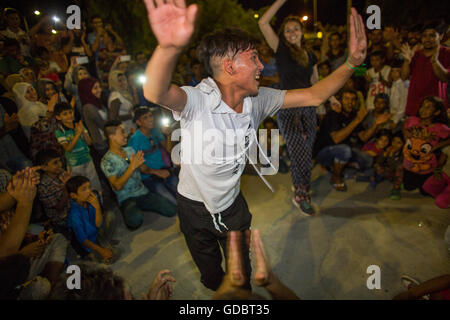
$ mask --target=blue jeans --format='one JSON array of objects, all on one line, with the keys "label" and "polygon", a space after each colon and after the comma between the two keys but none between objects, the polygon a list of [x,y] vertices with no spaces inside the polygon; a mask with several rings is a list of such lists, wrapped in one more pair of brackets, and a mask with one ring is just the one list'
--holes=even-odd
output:
[{"label": "blue jeans", "polygon": [[149,191],[147,194],[137,197],[133,197],[128,199],[123,202],[120,206],[121,211],[124,217],[125,223],[129,229],[133,230],[138,228],[143,222],[143,218],[142,211],[152,211],[157,213],[163,216],[169,217],[173,217],[176,213],[176,206],[169,201],[165,198]]},{"label": "blue jeans", "polygon": [[175,205],[177,204],[176,197],[177,190],[177,186],[179,181],[177,176],[172,173],[169,177],[163,180],[163,179],[154,176],[150,176],[143,181],[144,185],[149,189],[149,191],[160,195],[168,200]]},{"label": "blue jeans", "polygon": [[373,158],[369,155],[356,148],[351,148],[350,146],[343,144],[335,145],[328,146],[320,150],[316,157],[316,161],[325,167],[330,168],[335,162],[343,164],[350,162],[357,163],[361,171],[371,168],[373,162]]}]

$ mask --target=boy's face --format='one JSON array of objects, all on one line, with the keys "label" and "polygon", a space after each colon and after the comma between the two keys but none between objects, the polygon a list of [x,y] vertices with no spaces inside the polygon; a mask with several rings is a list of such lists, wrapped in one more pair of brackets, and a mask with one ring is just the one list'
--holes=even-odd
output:
[{"label": "boy's face", "polygon": [[377,113],[381,113],[384,112],[387,106],[385,99],[379,98],[375,100],[374,105],[375,110]]},{"label": "boy's face", "polygon": [[58,175],[62,173],[63,171],[62,162],[60,158],[59,157],[51,160],[46,164],[41,166],[42,170],[45,172],[52,174]]},{"label": "boy's face", "polygon": [[115,133],[109,136],[109,138],[117,144],[122,147],[126,145],[127,143],[127,135],[122,125],[121,125],[117,127]]},{"label": "boy's face", "polygon": [[34,102],[36,102],[38,98],[36,91],[31,85],[27,90],[25,94],[25,98],[29,101]]},{"label": "boy's face", "polygon": [[389,144],[389,138],[386,136],[381,136],[381,137],[377,139],[377,147],[380,149],[385,149]]},{"label": "boy's face", "polygon": [[392,147],[396,150],[401,150],[403,147],[403,142],[401,138],[397,137],[395,137],[394,139],[393,137],[392,143]]},{"label": "boy's face", "polygon": [[330,74],[330,67],[329,69],[328,65],[324,64],[320,66],[319,70],[319,74],[324,77],[325,77]]},{"label": "boy's face", "polygon": [[5,19],[8,26],[12,28],[16,28],[20,27],[20,17],[17,13],[14,13],[6,15],[6,19]]},{"label": "boy's face", "polygon": [[371,56],[370,58],[371,64],[374,69],[381,69],[384,63],[384,59],[379,56]]},{"label": "boy's face", "polygon": [[400,79],[401,75],[401,68],[392,68],[391,73],[393,81],[396,81]]},{"label": "boy's face", "polygon": [[58,115],[56,115],[56,119],[59,120],[64,123],[72,123],[74,120],[74,111],[72,110],[64,110]]},{"label": "boy's face", "polygon": [[79,69],[78,72],[78,80],[81,80],[89,77],[89,75],[85,69]]},{"label": "boy's face", "polygon": [[427,29],[422,33],[422,37],[421,39],[424,49],[433,49],[440,45],[440,37],[438,32],[437,32],[433,29]]},{"label": "boy's face", "polygon": [[76,194],[74,193],[72,193],[70,194],[71,198],[79,202],[87,202],[87,201],[89,197],[92,192],[91,186],[90,182],[85,182],[85,183],[81,185],[78,189]]},{"label": "boy's face", "polygon": [[235,59],[233,59],[233,67],[232,74],[238,87],[243,90],[249,95],[256,95],[258,92],[259,81],[260,73],[264,68],[262,64],[259,59],[257,51],[254,49],[248,49],[248,50],[238,53]]},{"label": "boy's face", "polygon": [[140,117],[136,122],[137,123],[139,127],[146,129],[152,129],[154,126],[154,122],[153,115],[149,112]]},{"label": "boy's face", "polygon": [[357,98],[355,94],[348,92],[344,92],[342,99],[342,105],[344,112],[349,113],[350,113],[354,110],[356,106]]}]

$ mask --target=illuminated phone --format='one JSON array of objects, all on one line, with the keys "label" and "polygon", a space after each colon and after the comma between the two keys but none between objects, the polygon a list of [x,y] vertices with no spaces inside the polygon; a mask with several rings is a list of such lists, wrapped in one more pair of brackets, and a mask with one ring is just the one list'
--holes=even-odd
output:
[{"label": "illuminated phone", "polygon": [[80,56],[82,57],[77,57],[76,60],[77,64],[88,64],[89,62],[89,60],[87,56]]}]

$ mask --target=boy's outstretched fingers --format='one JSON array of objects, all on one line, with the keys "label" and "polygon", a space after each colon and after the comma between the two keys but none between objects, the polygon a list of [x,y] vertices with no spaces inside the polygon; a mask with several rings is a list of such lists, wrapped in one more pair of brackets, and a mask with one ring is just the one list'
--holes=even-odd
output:
[{"label": "boy's outstretched fingers", "polygon": [[243,270],[242,249],[242,235],[241,231],[228,231],[227,248],[228,255],[227,264],[227,272],[230,276],[229,278],[232,285],[238,287],[239,287],[245,284],[245,275]]},{"label": "boy's outstretched fingers", "polygon": [[264,248],[260,235],[259,230],[253,228],[252,232],[251,243],[252,258],[253,257],[256,267],[253,279],[256,285],[260,286],[264,286],[268,284],[269,280],[270,272],[271,272],[270,267]]}]

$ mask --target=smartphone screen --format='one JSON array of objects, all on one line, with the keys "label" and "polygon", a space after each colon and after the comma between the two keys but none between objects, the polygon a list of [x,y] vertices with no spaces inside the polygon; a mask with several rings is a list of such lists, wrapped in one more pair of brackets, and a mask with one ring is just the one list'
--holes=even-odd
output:
[{"label": "smartphone screen", "polygon": [[76,60],[77,64],[85,64],[89,63],[89,60],[87,56],[83,56],[81,57],[77,57]]},{"label": "smartphone screen", "polygon": [[121,62],[127,62],[131,60],[131,59],[130,55],[123,55],[125,56],[121,56],[120,59]]}]

